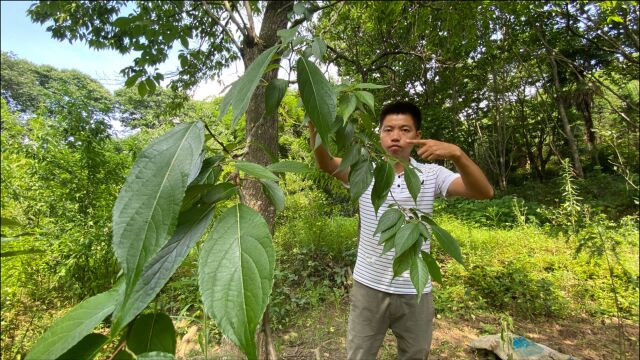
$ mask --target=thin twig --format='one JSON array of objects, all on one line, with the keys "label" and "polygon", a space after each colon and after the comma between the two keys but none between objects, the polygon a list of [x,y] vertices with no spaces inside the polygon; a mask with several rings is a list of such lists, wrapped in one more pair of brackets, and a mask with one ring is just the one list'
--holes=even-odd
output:
[{"label": "thin twig", "polygon": [[109,360],[113,360],[120,351],[121,350],[125,347],[126,344],[126,340],[123,340],[114,351],[110,357]]},{"label": "thin twig", "polygon": [[227,155],[232,156],[231,152],[227,149],[225,145],[220,141],[218,139],[215,135],[211,130],[207,124],[205,122],[205,128],[207,131],[212,137],[222,148],[222,149]]}]

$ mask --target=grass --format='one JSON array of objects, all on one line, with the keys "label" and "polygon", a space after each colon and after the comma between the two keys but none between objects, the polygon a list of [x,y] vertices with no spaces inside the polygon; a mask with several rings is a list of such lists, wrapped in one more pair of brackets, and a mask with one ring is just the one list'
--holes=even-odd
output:
[{"label": "grass", "polygon": [[[485,202],[441,204],[436,221],[459,240],[466,262],[464,267],[445,256],[435,243],[433,249],[444,276],[443,284],[434,284],[435,304],[437,315],[431,359],[477,358],[467,345],[476,336],[499,333],[503,315],[514,318],[514,331],[564,352],[587,358],[609,358],[617,354],[638,358],[638,238],[637,217],[618,221],[606,228],[606,237],[615,247],[615,256],[610,256],[625,336],[620,338],[612,317],[617,314],[609,274],[604,257],[586,251],[579,254],[574,251],[590,229],[581,229],[578,236],[570,236],[534,218],[519,218],[513,211],[513,198]],[[357,217],[344,217],[338,206],[331,206],[319,191],[305,190],[287,197],[287,208],[279,217],[274,242],[278,254],[275,284],[271,300],[273,325],[276,332],[277,349],[282,359],[343,358],[348,307],[349,271],[354,264],[357,235]],[[152,305],[173,315],[185,350],[184,358],[204,358],[197,336],[203,333],[196,277],[197,257],[194,251]],[[3,302],[2,321],[2,358],[17,359],[67,306],[49,299],[46,305],[15,295],[8,309]],[[209,320],[209,358],[241,358]],[[395,339],[390,334],[385,340],[380,352],[380,359],[396,358]]]}]

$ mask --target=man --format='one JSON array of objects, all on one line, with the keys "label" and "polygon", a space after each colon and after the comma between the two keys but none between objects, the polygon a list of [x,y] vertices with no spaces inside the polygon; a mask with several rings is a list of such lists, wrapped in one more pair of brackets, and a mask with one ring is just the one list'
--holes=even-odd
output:
[{"label": "man", "polygon": [[[371,202],[372,184],[359,200],[360,218],[360,232],[357,259],[353,274],[354,283],[351,293],[351,303],[347,335],[347,359],[375,359],[389,327],[397,338],[399,359],[424,359],[428,357],[432,337],[433,303],[430,281],[426,286],[420,302],[416,302],[416,292],[410,280],[408,271],[393,279],[393,250],[382,256],[383,245],[378,245],[379,235],[373,236],[379,216],[385,212],[391,203],[397,202],[404,207],[415,207],[414,203],[403,177],[403,165],[398,161],[395,165],[396,176],[387,199],[376,213]],[[408,102],[394,102],[383,107],[380,117],[380,143],[389,155],[417,166],[422,185],[417,204],[420,209],[428,213],[432,213],[434,197],[438,196],[447,197],[459,196],[476,199],[487,199],[493,197],[493,189],[480,168],[456,145],[434,140],[421,139],[421,113],[418,107]],[[342,159],[332,157],[324,146],[315,147],[316,130],[310,122],[311,145],[320,168],[335,177],[348,186],[349,170],[336,172]],[[450,160],[455,164],[458,174],[443,167],[433,164],[420,164],[410,157],[413,146],[417,146],[417,155],[425,161]],[[423,245],[423,250],[429,251],[429,241]]]}]

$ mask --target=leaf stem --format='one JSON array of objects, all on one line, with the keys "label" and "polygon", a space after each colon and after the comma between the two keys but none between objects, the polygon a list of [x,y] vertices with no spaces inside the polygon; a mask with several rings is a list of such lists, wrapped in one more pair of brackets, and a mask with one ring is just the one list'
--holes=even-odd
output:
[{"label": "leaf stem", "polygon": [[227,155],[232,156],[231,152],[227,149],[225,145],[219,140],[218,139],[214,134],[206,123],[204,123],[205,127],[205,128],[207,131],[212,137],[222,148],[222,149]]}]

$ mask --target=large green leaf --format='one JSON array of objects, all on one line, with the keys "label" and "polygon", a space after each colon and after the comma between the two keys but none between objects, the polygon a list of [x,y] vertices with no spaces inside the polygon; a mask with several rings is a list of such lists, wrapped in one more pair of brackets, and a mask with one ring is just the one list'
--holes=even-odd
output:
[{"label": "large green leaf", "polygon": [[325,41],[320,37],[316,37],[313,39],[312,48],[312,53],[315,58],[321,61],[324,59],[325,54],[327,50],[327,45]]},{"label": "large green leaf", "polygon": [[414,169],[407,165],[404,169],[404,178],[407,185],[409,191],[414,201],[417,202],[417,198],[419,194],[421,186],[420,179],[418,175]]},{"label": "large green leaf", "polygon": [[336,170],[337,173],[344,171],[348,169],[360,159],[361,150],[361,146],[356,143],[351,146],[346,152],[344,157],[342,159],[340,164]]},{"label": "large green leaf", "polygon": [[345,93],[340,97],[338,107],[338,112],[342,117],[344,122],[346,123],[351,115],[355,111],[357,104],[357,100],[356,96],[352,93]]},{"label": "large green leaf", "polygon": [[200,172],[194,180],[190,184],[190,186],[201,184],[212,184],[216,182],[218,175],[223,171],[219,163],[225,157],[221,155],[214,155],[216,156],[209,157],[203,160]]},{"label": "large green leaf", "polygon": [[[400,218],[394,226],[386,230],[382,231],[380,237],[379,244],[386,243],[393,243],[395,248],[395,237],[400,228],[404,225],[404,217]],[[382,251],[385,253],[388,251]],[[393,239],[393,241],[389,240]]]},{"label": "large green leaf", "polygon": [[57,360],[78,360],[93,359],[97,354],[100,348],[108,341],[108,337],[102,334],[98,333],[90,333],[59,357],[58,356]]},{"label": "large green leaf", "polygon": [[255,59],[240,78],[234,82],[229,91],[225,96],[220,106],[220,112],[216,121],[220,121],[228,111],[230,106],[232,109],[232,127],[235,127],[238,121],[248,108],[249,102],[253,94],[278,47],[279,46],[273,46],[262,53]]},{"label": "large green leaf", "polygon": [[338,151],[343,151],[353,144],[353,139],[355,131],[353,124],[348,122],[342,126],[340,126],[335,135],[336,142],[337,148],[338,146]]},{"label": "large green leaf", "polygon": [[349,186],[350,194],[352,199],[357,199],[367,190],[371,183],[373,179],[373,173],[372,165],[370,161],[361,159],[354,164],[351,168],[349,175]]},{"label": "large green leaf", "polygon": [[304,163],[299,161],[289,160],[284,160],[268,165],[266,168],[273,172],[278,172],[307,173],[312,170]]},{"label": "large green leaf", "polygon": [[260,180],[265,180],[278,181],[279,179],[278,177],[265,167],[261,165],[254,163],[246,161],[235,161],[235,167],[239,170],[243,171],[250,175],[255,177]]},{"label": "large green leaf", "polygon": [[415,244],[407,251],[398,256],[397,253],[394,259],[392,267],[393,267],[393,274],[394,278],[399,276],[406,271],[410,270],[412,259],[416,257]]},{"label": "large green leaf", "polygon": [[283,44],[286,44],[292,41],[296,34],[298,30],[299,26],[295,26],[295,27],[288,29],[281,29],[277,31],[277,35],[281,40]]},{"label": "large green leaf", "polygon": [[238,188],[233,184],[228,182],[224,182],[215,185],[208,191],[203,195],[202,200],[205,203],[213,203],[225,200],[231,197],[238,192]]},{"label": "large green leaf", "polygon": [[375,108],[374,103],[375,102],[373,94],[370,93],[366,91],[355,91],[355,96],[363,103],[369,107],[372,113],[375,112]]},{"label": "large green leaf", "polygon": [[435,281],[439,283],[442,283],[442,275],[439,267],[436,261],[433,256],[429,253],[422,251],[422,257],[427,267],[431,277]]},{"label": "large green leaf", "polygon": [[396,208],[389,208],[379,217],[378,224],[374,232],[374,236],[377,234],[389,229],[398,223],[404,216],[403,212]]},{"label": "large green leaf", "polygon": [[429,274],[426,263],[424,262],[419,253],[413,253],[413,256],[411,256],[410,275],[411,282],[416,290],[417,296],[417,301],[419,302],[427,283],[429,279]]},{"label": "large green leaf", "polygon": [[267,115],[274,114],[277,110],[286,92],[289,82],[283,79],[274,79],[269,82],[266,88],[265,95],[265,112]]},{"label": "large green leaf", "polygon": [[192,185],[188,187],[185,193],[181,207],[181,211],[187,210],[192,206],[199,200],[200,200],[203,195],[215,187],[215,184],[195,184],[197,185]]},{"label": "large green leaf", "polygon": [[255,332],[267,304],[273,283],[275,255],[267,222],[255,211],[241,203],[226,210],[218,219],[202,247],[199,262],[199,286],[205,308],[215,321],[218,328],[230,339],[251,359],[256,359]]},{"label": "large green leaf", "polygon": [[138,316],[132,324],[127,335],[127,347],[136,354],[141,354],[151,352],[163,352],[171,354],[175,354],[176,348],[176,333],[171,319],[166,313],[149,313]]},{"label": "large green leaf", "polygon": [[59,357],[79,342],[97,326],[107,316],[113,312],[119,297],[120,287],[116,287],[108,291],[94,296],[83,301],[74,307],[67,313],[63,316],[55,321],[41,337],[37,341],[25,359],[54,359]]},{"label": "large green leaf", "polygon": [[139,280],[132,289],[127,289],[124,298],[114,313],[112,329],[117,332],[128,323],[152,301],[186,257],[191,249],[202,236],[210,223],[214,212],[212,206],[200,205],[182,213],[179,219],[178,227],[170,240],[145,266]]},{"label": "large green leaf", "polygon": [[393,183],[394,175],[394,167],[388,161],[383,161],[378,163],[374,171],[374,185],[371,194],[371,200],[376,214],[380,207],[386,200],[390,189]]},{"label": "large green leaf", "polygon": [[273,181],[267,180],[261,180],[263,191],[272,204],[278,213],[283,210],[285,205],[285,197],[284,193],[277,183]]},{"label": "large green leaf", "polygon": [[426,216],[422,216],[421,218],[430,225],[432,234],[434,235],[445,252],[461,264],[464,265],[464,263],[459,245],[457,241],[445,230],[436,224],[430,217]]},{"label": "large green leaf", "polygon": [[122,267],[126,280],[126,287],[128,294],[134,288],[147,261],[155,255],[169,239],[176,226],[181,205],[189,180],[192,176],[195,161],[199,160],[204,140],[202,123],[195,122],[176,126],[166,134],[155,140],[143,150],[134,164],[122,188],[113,208],[113,247],[115,255]]},{"label": "large green leaf", "polygon": [[303,102],[305,111],[315,126],[324,144],[328,145],[329,136],[334,126],[336,115],[336,95],[331,85],[326,79],[319,68],[313,63],[303,57],[299,57],[296,67],[297,73],[297,80],[301,98]]},{"label": "large green leaf", "polygon": [[404,253],[408,249],[416,243],[420,235],[419,231],[418,224],[413,222],[411,222],[402,226],[398,231],[395,238],[395,256],[397,257]]}]

